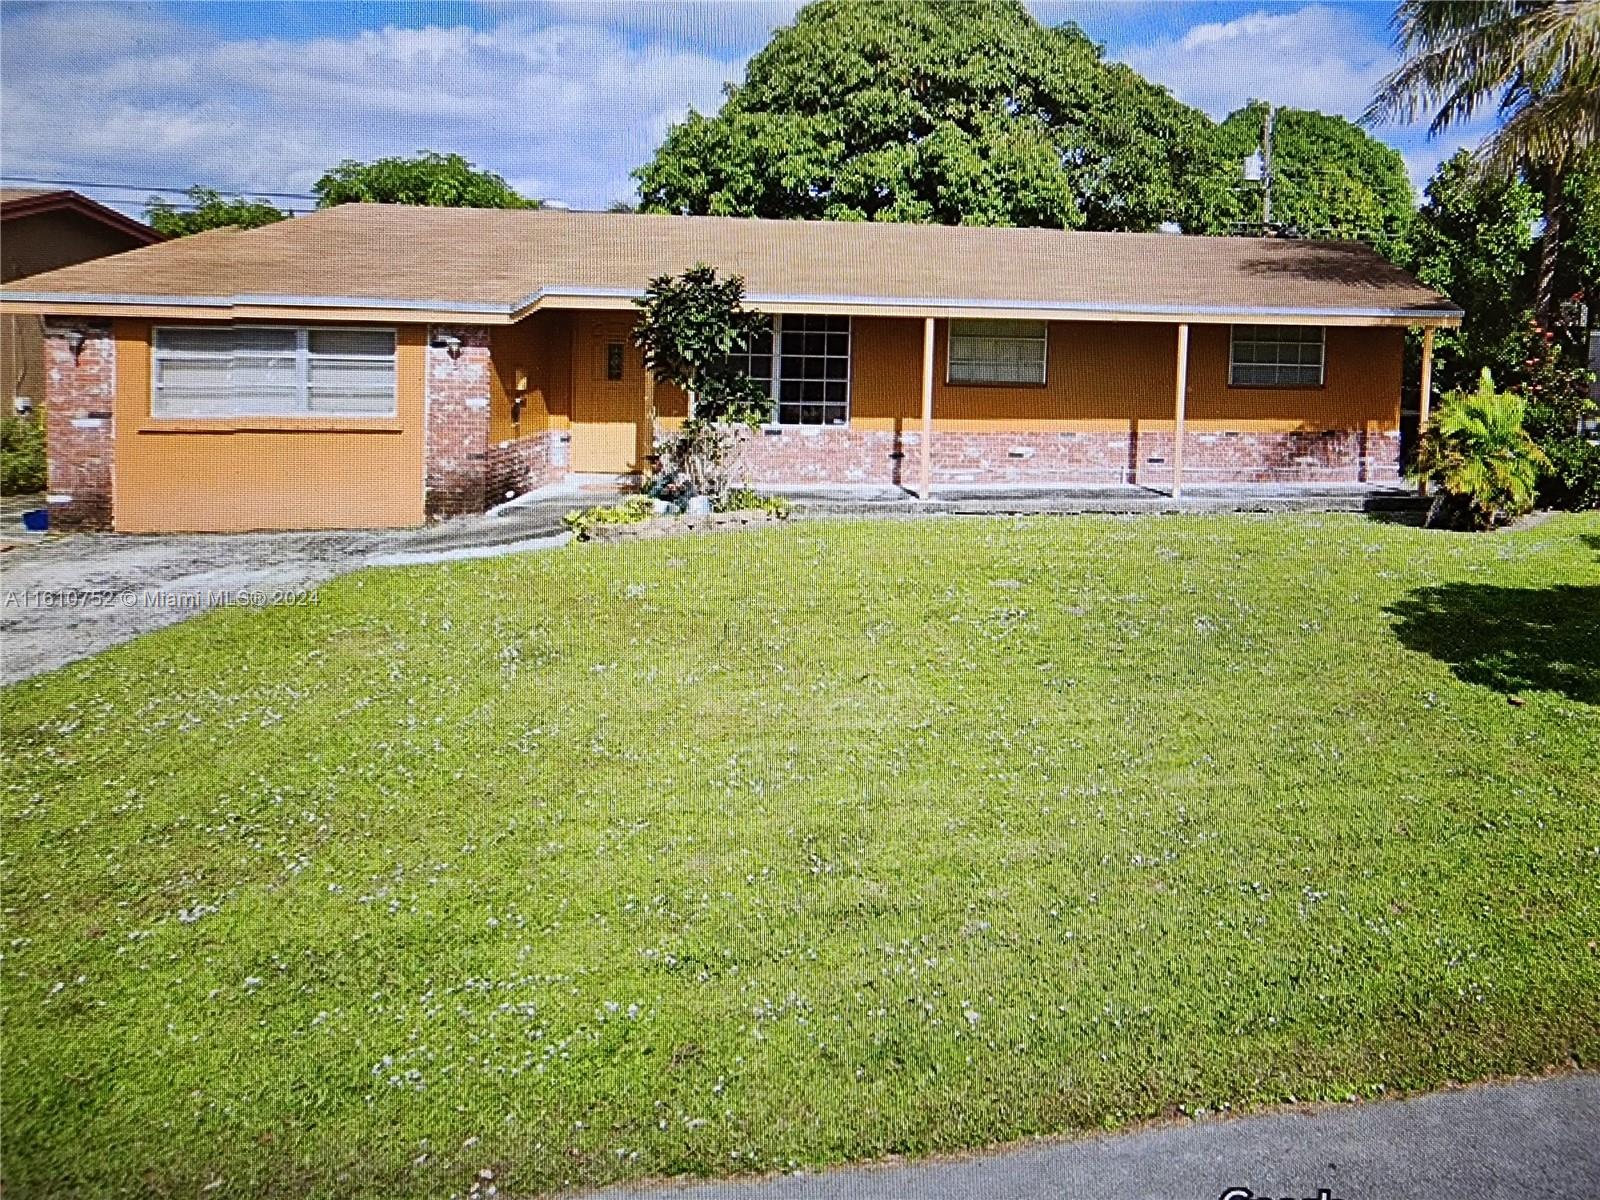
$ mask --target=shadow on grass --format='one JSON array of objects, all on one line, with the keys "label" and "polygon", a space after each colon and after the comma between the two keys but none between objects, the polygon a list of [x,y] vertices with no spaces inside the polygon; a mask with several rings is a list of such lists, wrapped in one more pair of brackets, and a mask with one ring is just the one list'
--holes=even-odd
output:
[{"label": "shadow on grass", "polygon": [[1544,588],[1519,588],[1469,583],[1455,583],[1415,589],[1387,609],[1401,644],[1447,663],[1460,680],[1507,693],[1548,690],[1587,704],[1600,705],[1600,586],[1560,585]]}]

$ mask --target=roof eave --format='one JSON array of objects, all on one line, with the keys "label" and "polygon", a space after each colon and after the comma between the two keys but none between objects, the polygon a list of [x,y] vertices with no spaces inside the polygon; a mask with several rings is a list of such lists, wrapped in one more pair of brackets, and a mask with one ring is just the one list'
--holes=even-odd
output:
[{"label": "roof eave", "polygon": [[[545,288],[511,303],[431,299],[251,294],[228,296],[183,296],[50,292],[8,289],[0,293],[0,311],[67,316],[118,316],[211,319],[290,319],[312,313],[324,319],[423,321],[473,321],[486,324],[510,324],[543,309],[603,308],[629,309],[643,292],[629,288],[572,287]],[[1135,321],[1165,323],[1307,323],[1348,325],[1457,326],[1465,312],[1455,306],[1232,306],[1165,304],[1161,305],[981,298],[862,296],[811,294],[748,293],[745,302],[758,310],[906,317],[1013,317],[1074,321]]]},{"label": "roof eave", "polygon": [[60,190],[42,192],[9,200],[0,205],[0,220],[10,220],[60,211],[71,211],[140,241],[142,245],[151,245],[167,241],[167,237],[149,225],[127,216],[75,191]]}]

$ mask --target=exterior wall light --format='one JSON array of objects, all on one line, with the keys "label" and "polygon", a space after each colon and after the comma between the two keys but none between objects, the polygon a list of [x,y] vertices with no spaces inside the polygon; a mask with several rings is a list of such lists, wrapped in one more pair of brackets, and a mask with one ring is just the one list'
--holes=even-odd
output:
[{"label": "exterior wall light", "polygon": [[73,356],[75,362],[77,362],[87,341],[87,334],[81,329],[72,329],[66,332],[64,340]]},{"label": "exterior wall light", "polygon": [[452,359],[459,358],[462,347],[462,340],[459,336],[451,335],[435,335],[431,340],[431,345],[436,348],[444,348]]}]

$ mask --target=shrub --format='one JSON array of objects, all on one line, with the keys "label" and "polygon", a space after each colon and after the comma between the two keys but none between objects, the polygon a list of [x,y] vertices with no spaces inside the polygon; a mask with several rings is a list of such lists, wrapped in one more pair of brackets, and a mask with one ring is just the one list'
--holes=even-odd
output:
[{"label": "shrub", "polygon": [[632,524],[642,522],[655,515],[655,502],[650,496],[634,496],[619,504],[606,506],[597,506],[569,511],[563,518],[563,523],[580,540],[588,539],[596,527]]},{"label": "shrub", "polygon": [[1547,438],[1540,444],[1549,461],[1538,485],[1538,502],[1548,507],[1574,510],[1600,508],[1600,446],[1577,434],[1562,438]]},{"label": "shrub", "polygon": [[1417,481],[1434,485],[1439,490],[1428,515],[1428,525],[1468,529],[1488,529],[1531,510],[1540,471],[1550,462],[1522,427],[1527,403],[1518,395],[1496,392],[1489,369],[1483,371],[1476,392],[1454,391],[1445,394],[1434,421],[1422,435],[1411,477]]},{"label": "shrub", "polygon": [[46,486],[46,462],[45,439],[42,419],[35,416],[7,415],[0,417],[0,492],[10,495],[42,491]]},{"label": "shrub", "polygon": [[720,280],[714,268],[701,263],[677,276],[665,275],[652,279],[643,296],[635,301],[639,311],[633,339],[643,350],[647,367],[658,381],[680,387],[689,398],[689,414],[677,431],[658,439],[657,450],[663,474],[685,476],[696,494],[716,497],[726,489],[741,429],[757,425],[768,412],[768,390],[752,378],[740,360],[740,350],[770,329],[770,318],[743,308],[743,278],[737,275]]},{"label": "shrub", "polygon": [[777,496],[764,496],[747,487],[737,487],[728,490],[714,502],[714,511],[727,512],[746,510],[756,510],[770,513],[780,518],[785,518],[793,511],[793,504],[785,498]]}]

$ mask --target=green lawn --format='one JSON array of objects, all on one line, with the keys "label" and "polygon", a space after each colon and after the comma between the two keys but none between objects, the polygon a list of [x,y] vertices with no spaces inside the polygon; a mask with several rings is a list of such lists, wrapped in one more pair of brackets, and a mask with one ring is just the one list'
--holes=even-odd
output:
[{"label": "green lawn", "polygon": [[1353,516],[831,522],[351,576],[323,588],[316,607],[215,612],[3,693],[4,1184],[7,1195],[447,1196],[490,1168],[503,1196],[661,1174],[743,1172],[963,1148],[1026,1135],[1296,1099],[1346,1099],[1600,1056],[1600,518],[1570,516],[1491,536],[1428,532]]}]

